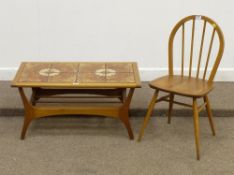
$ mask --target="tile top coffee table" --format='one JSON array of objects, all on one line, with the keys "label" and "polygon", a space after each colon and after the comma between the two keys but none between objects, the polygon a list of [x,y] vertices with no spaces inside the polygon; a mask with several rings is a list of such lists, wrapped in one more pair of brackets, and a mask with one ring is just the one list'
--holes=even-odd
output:
[{"label": "tile top coffee table", "polygon": [[[12,83],[12,87],[17,87],[21,96],[25,110],[24,124],[21,134],[21,139],[24,139],[26,131],[31,121],[34,119],[47,116],[66,115],[72,115],[76,114],[85,115],[93,115],[113,117],[121,120],[127,128],[130,139],[133,139],[133,135],[129,120],[129,107],[135,88],[141,87],[137,63],[131,62],[22,62]],[[32,92],[30,100],[28,98],[25,94],[23,88],[32,88]],[[128,95],[127,92],[128,87],[129,88]]]}]

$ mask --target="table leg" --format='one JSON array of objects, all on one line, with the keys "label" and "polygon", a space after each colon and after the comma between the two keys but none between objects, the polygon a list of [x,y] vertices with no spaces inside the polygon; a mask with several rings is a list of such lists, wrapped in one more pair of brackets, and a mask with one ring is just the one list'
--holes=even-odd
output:
[{"label": "table leg", "polygon": [[36,102],[39,98],[38,96],[37,98],[37,93],[36,93],[38,89],[39,88],[32,88],[32,93],[30,101],[33,106],[37,103]]},{"label": "table leg", "polygon": [[25,111],[24,120],[24,122],[21,134],[21,139],[23,140],[25,137],[26,132],[28,127],[30,123],[33,119],[33,107],[32,105],[28,100],[26,96],[22,87],[19,87],[18,89],[23,103]]},{"label": "table leg", "polygon": [[126,89],[123,89],[121,95],[120,99],[122,103],[124,103],[126,99]]},{"label": "table leg", "polygon": [[113,108],[107,107],[103,110],[99,108],[93,107],[80,108],[76,107],[70,107],[61,109],[61,108],[56,107],[52,108],[46,107],[40,107],[34,106],[36,102],[39,97],[36,96],[36,90],[38,89],[34,89],[32,95],[31,100],[29,100],[26,96],[22,87],[19,87],[19,92],[21,96],[25,111],[24,122],[21,134],[21,139],[24,139],[29,125],[33,119],[42,117],[47,116],[55,115],[70,114],[89,114],[94,115],[99,114],[97,115],[111,116],[115,118],[119,118],[124,124],[128,132],[129,136],[129,138],[133,141],[134,137],[129,120],[129,108],[132,97],[134,92],[134,88],[130,89],[128,94],[126,98],[125,94],[126,89],[123,90],[122,97],[123,102],[121,106],[116,108]]},{"label": "table leg", "polygon": [[131,88],[126,99],[123,104],[120,108],[120,112],[119,115],[120,113],[119,117],[120,119],[124,124],[128,132],[129,136],[129,137],[132,141],[134,138],[134,137],[131,127],[129,120],[129,108],[132,97],[134,92],[134,88]]}]

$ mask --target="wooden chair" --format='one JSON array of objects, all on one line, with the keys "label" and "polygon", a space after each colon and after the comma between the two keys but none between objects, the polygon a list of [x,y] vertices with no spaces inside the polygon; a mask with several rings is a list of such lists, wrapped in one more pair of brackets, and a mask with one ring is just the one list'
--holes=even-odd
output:
[{"label": "wooden chair", "polygon": [[[142,136],[150,118],[155,104],[161,101],[169,102],[168,123],[172,122],[171,121],[171,116],[173,105],[174,103],[180,105],[188,107],[192,107],[193,111],[194,127],[196,150],[196,154],[198,161],[200,158],[200,152],[199,129],[199,113],[205,106],[207,112],[210,125],[213,135],[215,135],[215,130],[212,118],[212,114],[210,105],[209,100],[207,94],[212,90],[213,86],[213,81],[218,67],[223,54],[224,48],[224,38],[221,30],[219,26],[211,19],[205,16],[201,16],[193,15],[184,18],[177,23],[173,29],[170,35],[169,40],[168,51],[169,71],[169,75],[156,79],[150,82],[149,85],[152,88],[156,90],[152,98],[139,135],[138,141],[141,141]],[[187,69],[188,73],[186,73],[185,64],[185,56],[186,58],[185,49],[187,48],[185,45],[185,35],[188,23],[191,25],[191,41],[189,41],[189,65]],[[179,47],[181,46],[181,67],[179,70],[179,75],[174,74],[175,70],[173,64],[173,56],[174,58],[173,50]],[[198,21],[200,25],[200,33],[199,45],[198,50],[197,59],[196,61],[194,57],[194,46],[195,36],[199,36],[195,31]],[[192,105],[173,100],[175,95],[190,97],[192,98]],[[181,43],[175,46],[174,42],[175,37],[178,33],[182,36],[178,39],[180,39]],[[213,55],[212,48],[215,38],[217,39],[217,52]],[[208,66],[211,61],[211,56],[214,57],[213,62],[209,76],[207,75],[209,71]],[[168,95],[158,98],[159,91],[163,91],[169,93]],[[199,98],[203,98],[204,102],[202,105],[198,106],[197,101]],[[205,46],[205,41],[208,40],[207,50],[207,54],[203,53]],[[210,29],[210,35],[207,40],[206,31]],[[203,61],[204,66],[203,69],[203,74],[201,74],[202,70],[201,66]],[[195,62],[197,63],[195,68],[192,67]],[[202,59],[204,56],[206,59]],[[202,75],[200,79],[199,75]]]}]

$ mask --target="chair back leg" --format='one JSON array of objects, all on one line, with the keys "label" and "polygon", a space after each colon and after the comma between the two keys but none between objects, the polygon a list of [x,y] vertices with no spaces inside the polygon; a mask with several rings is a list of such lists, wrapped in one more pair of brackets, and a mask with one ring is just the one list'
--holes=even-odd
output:
[{"label": "chair back leg", "polygon": [[168,114],[168,124],[172,123],[171,122],[171,116],[173,107],[174,95],[172,92],[170,95],[169,107]]},{"label": "chair back leg", "polygon": [[212,113],[209,100],[207,95],[203,97],[204,101],[206,104],[206,109],[208,116],[209,122],[212,132],[213,136],[215,136],[216,135],[215,130],[214,124],[213,121]]}]

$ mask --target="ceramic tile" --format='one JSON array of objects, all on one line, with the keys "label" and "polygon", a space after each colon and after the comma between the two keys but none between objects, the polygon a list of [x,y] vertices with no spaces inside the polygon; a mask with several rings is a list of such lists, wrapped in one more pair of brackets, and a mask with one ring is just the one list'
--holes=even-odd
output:
[{"label": "ceramic tile", "polygon": [[116,73],[115,75],[107,76],[106,77],[107,82],[110,83],[119,83],[117,82],[122,83],[131,83],[135,82],[134,75],[133,73]]},{"label": "ceramic tile", "polygon": [[117,72],[133,72],[133,68],[131,63],[107,63],[106,65],[106,69],[111,69],[116,71]]},{"label": "ceramic tile", "polygon": [[20,77],[19,80],[21,82],[46,82],[48,79],[48,73],[50,69],[50,64],[46,63],[39,63],[41,64],[35,63],[27,63],[24,67]]},{"label": "ceramic tile", "polygon": [[77,72],[79,67],[79,64],[77,63],[64,63],[60,62],[62,63],[52,63],[51,65],[51,69],[56,69],[60,71],[61,72]]},{"label": "ceramic tile", "polygon": [[72,83],[76,81],[76,73],[74,72],[61,72],[57,75],[51,76],[49,76],[48,81],[50,83]]},{"label": "ceramic tile", "polygon": [[25,63],[23,67],[21,67],[20,73],[17,80],[19,82],[26,82],[35,83],[34,85],[40,86],[40,82],[44,83],[48,83],[48,85],[55,83],[60,84],[66,83],[68,84],[76,82],[81,83],[95,84],[96,83],[103,83],[104,88],[106,83],[134,83],[135,81],[133,68],[132,63],[78,63],[80,62],[74,63],[63,62],[53,63],[34,63],[28,62],[30,63]]},{"label": "ceramic tile", "polygon": [[50,69],[51,64],[49,63],[26,63],[23,69],[22,75],[23,74],[29,74],[33,72],[38,72],[43,69]]},{"label": "ceramic tile", "polygon": [[103,63],[80,63],[79,67],[79,71],[80,73],[84,73],[88,72],[89,73],[96,72],[96,71],[101,69],[105,69],[105,64]]},{"label": "ceramic tile", "polygon": [[37,72],[32,72],[30,73],[23,73],[19,79],[19,82],[47,82],[48,80],[48,74],[47,76],[43,76],[41,75]]},{"label": "ceramic tile", "polygon": [[77,78],[77,82],[84,83],[95,83],[106,82],[105,76],[100,76],[95,73],[79,73]]}]

